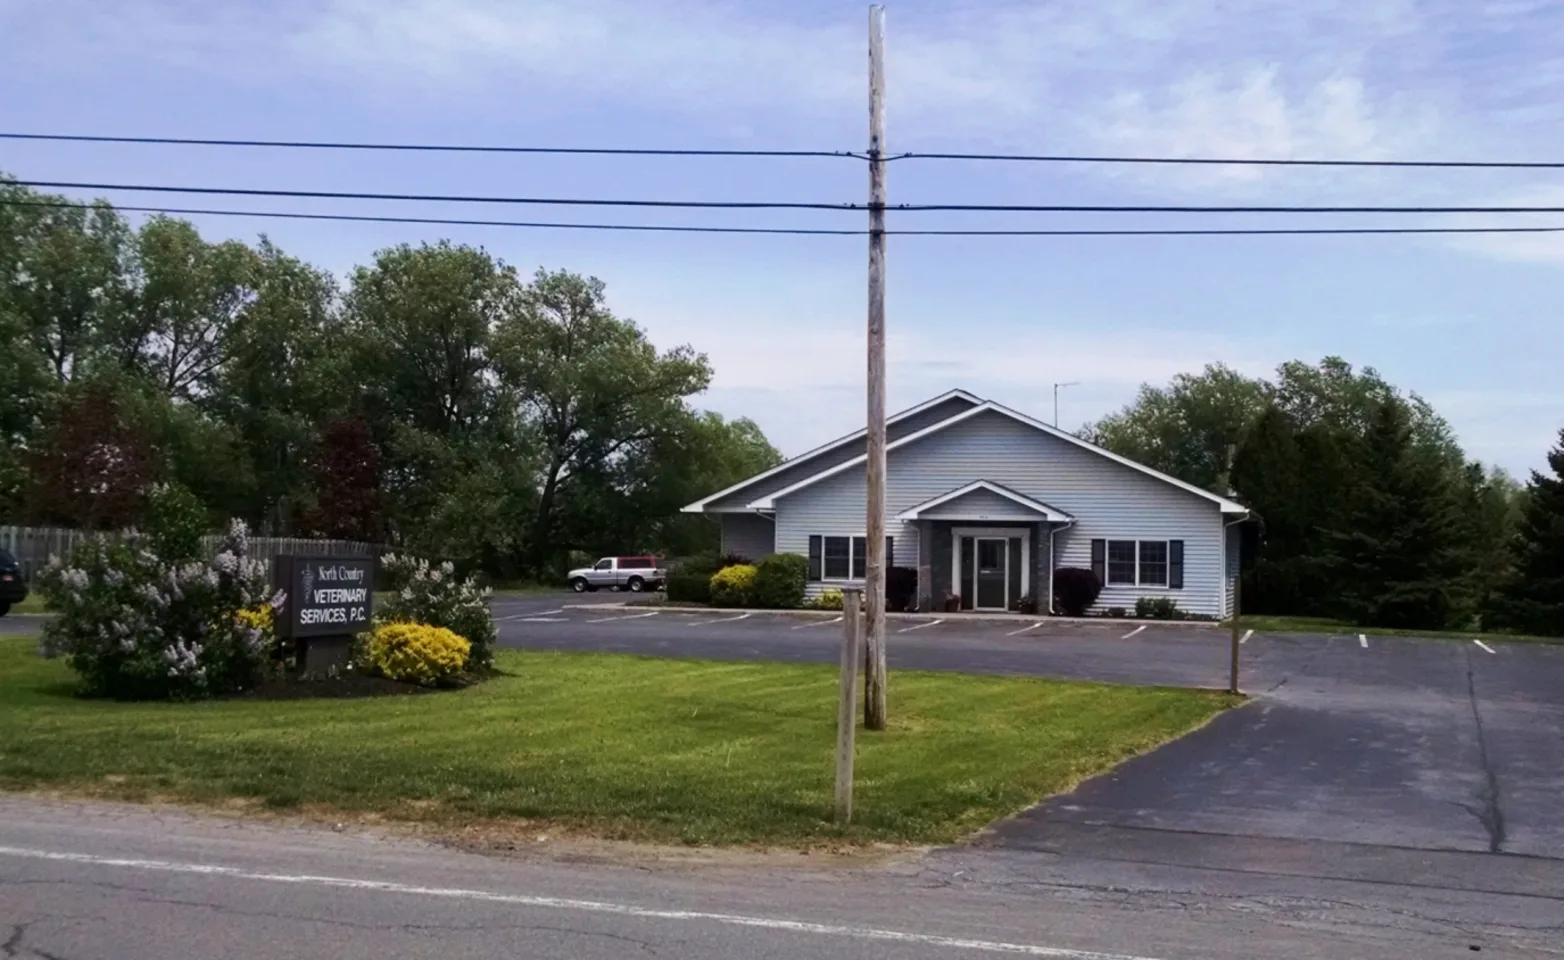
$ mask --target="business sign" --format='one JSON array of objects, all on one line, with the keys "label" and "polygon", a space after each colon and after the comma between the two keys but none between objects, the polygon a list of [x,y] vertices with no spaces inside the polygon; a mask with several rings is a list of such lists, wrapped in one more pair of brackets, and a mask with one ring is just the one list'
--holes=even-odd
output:
[{"label": "business sign", "polygon": [[372,622],[375,561],[372,557],[320,557],[278,556],[275,561],[274,583],[286,593],[285,607],[277,625],[279,635],[296,638],[352,634],[367,630]]}]

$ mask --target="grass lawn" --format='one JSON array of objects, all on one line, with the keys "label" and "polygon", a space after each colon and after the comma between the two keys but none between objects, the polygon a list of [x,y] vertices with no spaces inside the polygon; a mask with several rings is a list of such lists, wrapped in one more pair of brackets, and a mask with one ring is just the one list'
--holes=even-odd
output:
[{"label": "grass lawn", "polygon": [[1235,701],[1223,695],[1189,690],[1120,687],[1075,682],[903,672],[891,677],[891,731],[859,734],[854,826],[844,835],[830,824],[837,678],[833,667],[667,660],[611,655],[504,651],[497,664],[507,675],[459,692],[356,700],[236,701],[183,704],[126,704],[75,699],[73,676],[61,662],[39,660],[31,638],[0,638],[0,788],[53,790],[133,800],[154,798],[203,803],[249,799],[269,807],[458,824],[495,818],[537,820],[605,837],[683,843],[797,845],[834,841],[948,842],[1200,725]]},{"label": "grass lawn", "polygon": [[18,614],[36,614],[46,612],[44,601],[42,596],[36,592],[31,592],[21,603],[12,605],[9,613]]},{"label": "grass lawn", "polygon": [[1532,636],[1490,631],[1434,631],[1355,626],[1346,621],[1324,618],[1302,617],[1244,616],[1240,618],[1240,628],[1268,632],[1336,633],[1466,640],[1477,638],[1502,642],[1524,642],[1554,644],[1564,644],[1564,638]]}]

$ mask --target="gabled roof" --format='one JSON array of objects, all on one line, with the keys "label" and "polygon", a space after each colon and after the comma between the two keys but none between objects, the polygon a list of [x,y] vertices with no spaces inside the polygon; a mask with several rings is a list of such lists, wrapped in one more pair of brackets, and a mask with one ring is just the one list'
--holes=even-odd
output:
[{"label": "gabled roof", "polygon": [[[1234,501],[1198,487],[1114,453],[1069,433],[1026,416],[992,401],[986,401],[976,406],[888,444],[886,448],[888,452],[914,443],[949,427],[985,413],[995,413],[1030,427],[1040,432],[1092,452],[1217,504],[1222,513],[1249,513],[1248,508]],[[775,510],[775,501],[830,477],[863,464],[867,457],[861,455],[829,468],[748,504],[751,510]]]},{"label": "gabled roof", "polygon": [[[861,429],[853,433],[789,459],[776,466],[682,508],[681,512],[694,513],[704,512],[707,505],[726,497],[751,485],[850,444],[863,442],[866,436],[866,429]],[[888,426],[924,412],[952,399],[966,400],[976,408],[984,403],[982,399],[964,390],[954,389],[886,418]]]},{"label": "gabled roof", "polygon": [[917,520],[921,513],[959,499],[978,490],[985,490],[1011,501],[1053,522],[1071,522],[1074,518],[1069,514],[996,483],[981,479],[919,504],[897,515],[896,519],[904,521]]}]

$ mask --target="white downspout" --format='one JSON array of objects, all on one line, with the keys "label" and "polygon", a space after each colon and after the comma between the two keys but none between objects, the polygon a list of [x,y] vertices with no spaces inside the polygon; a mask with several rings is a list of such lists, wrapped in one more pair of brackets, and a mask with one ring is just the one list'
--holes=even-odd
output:
[{"label": "white downspout", "polygon": [[1048,559],[1049,563],[1048,576],[1048,610],[1050,615],[1056,615],[1054,592],[1054,571],[1057,566],[1055,550],[1055,536],[1060,531],[1074,526],[1076,521],[1072,519],[1067,522],[1056,527],[1051,525],[1049,535],[1049,546]]},{"label": "white downspout", "polygon": [[[1221,541],[1221,574],[1219,580],[1219,597],[1218,610],[1225,612],[1224,620],[1237,614],[1237,610],[1228,609],[1228,600],[1226,579],[1228,575],[1226,566],[1228,538],[1228,528],[1251,519],[1252,511],[1246,510],[1242,516],[1229,523],[1224,523]],[[1240,568],[1234,572],[1235,581],[1241,574],[1241,563]]]}]

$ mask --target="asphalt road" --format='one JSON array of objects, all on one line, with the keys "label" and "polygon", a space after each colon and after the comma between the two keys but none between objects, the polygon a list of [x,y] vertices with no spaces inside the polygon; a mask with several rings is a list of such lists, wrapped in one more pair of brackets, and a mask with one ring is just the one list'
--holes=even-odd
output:
[{"label": "asphalt road", "polygon": [[857,960],[908,960],[997,955],[1043,956],[1073,960],[1195,960],[1454,957],[1479,949],[1487,956],[1559,956],[1564,911],[1555,873],[1547,890],[1508,892],[1443,881],[1446,870],[1436,863],[1398,878],[1323,879],[1298,875],[1293,862],[1275,853],[1230,864],[1180,865],[1070,853],[1041,854],[968,848],[862,867],[584,862],[550,854],[547,842],[507,857],[475,855],[409,839],[196,817],[174,812],[8,798],[0,803],[0,955],[21,960],[165,960],[169,958],[387,960],[526,957],[530,960],[591,960],[640,956],[706,960]]}]

